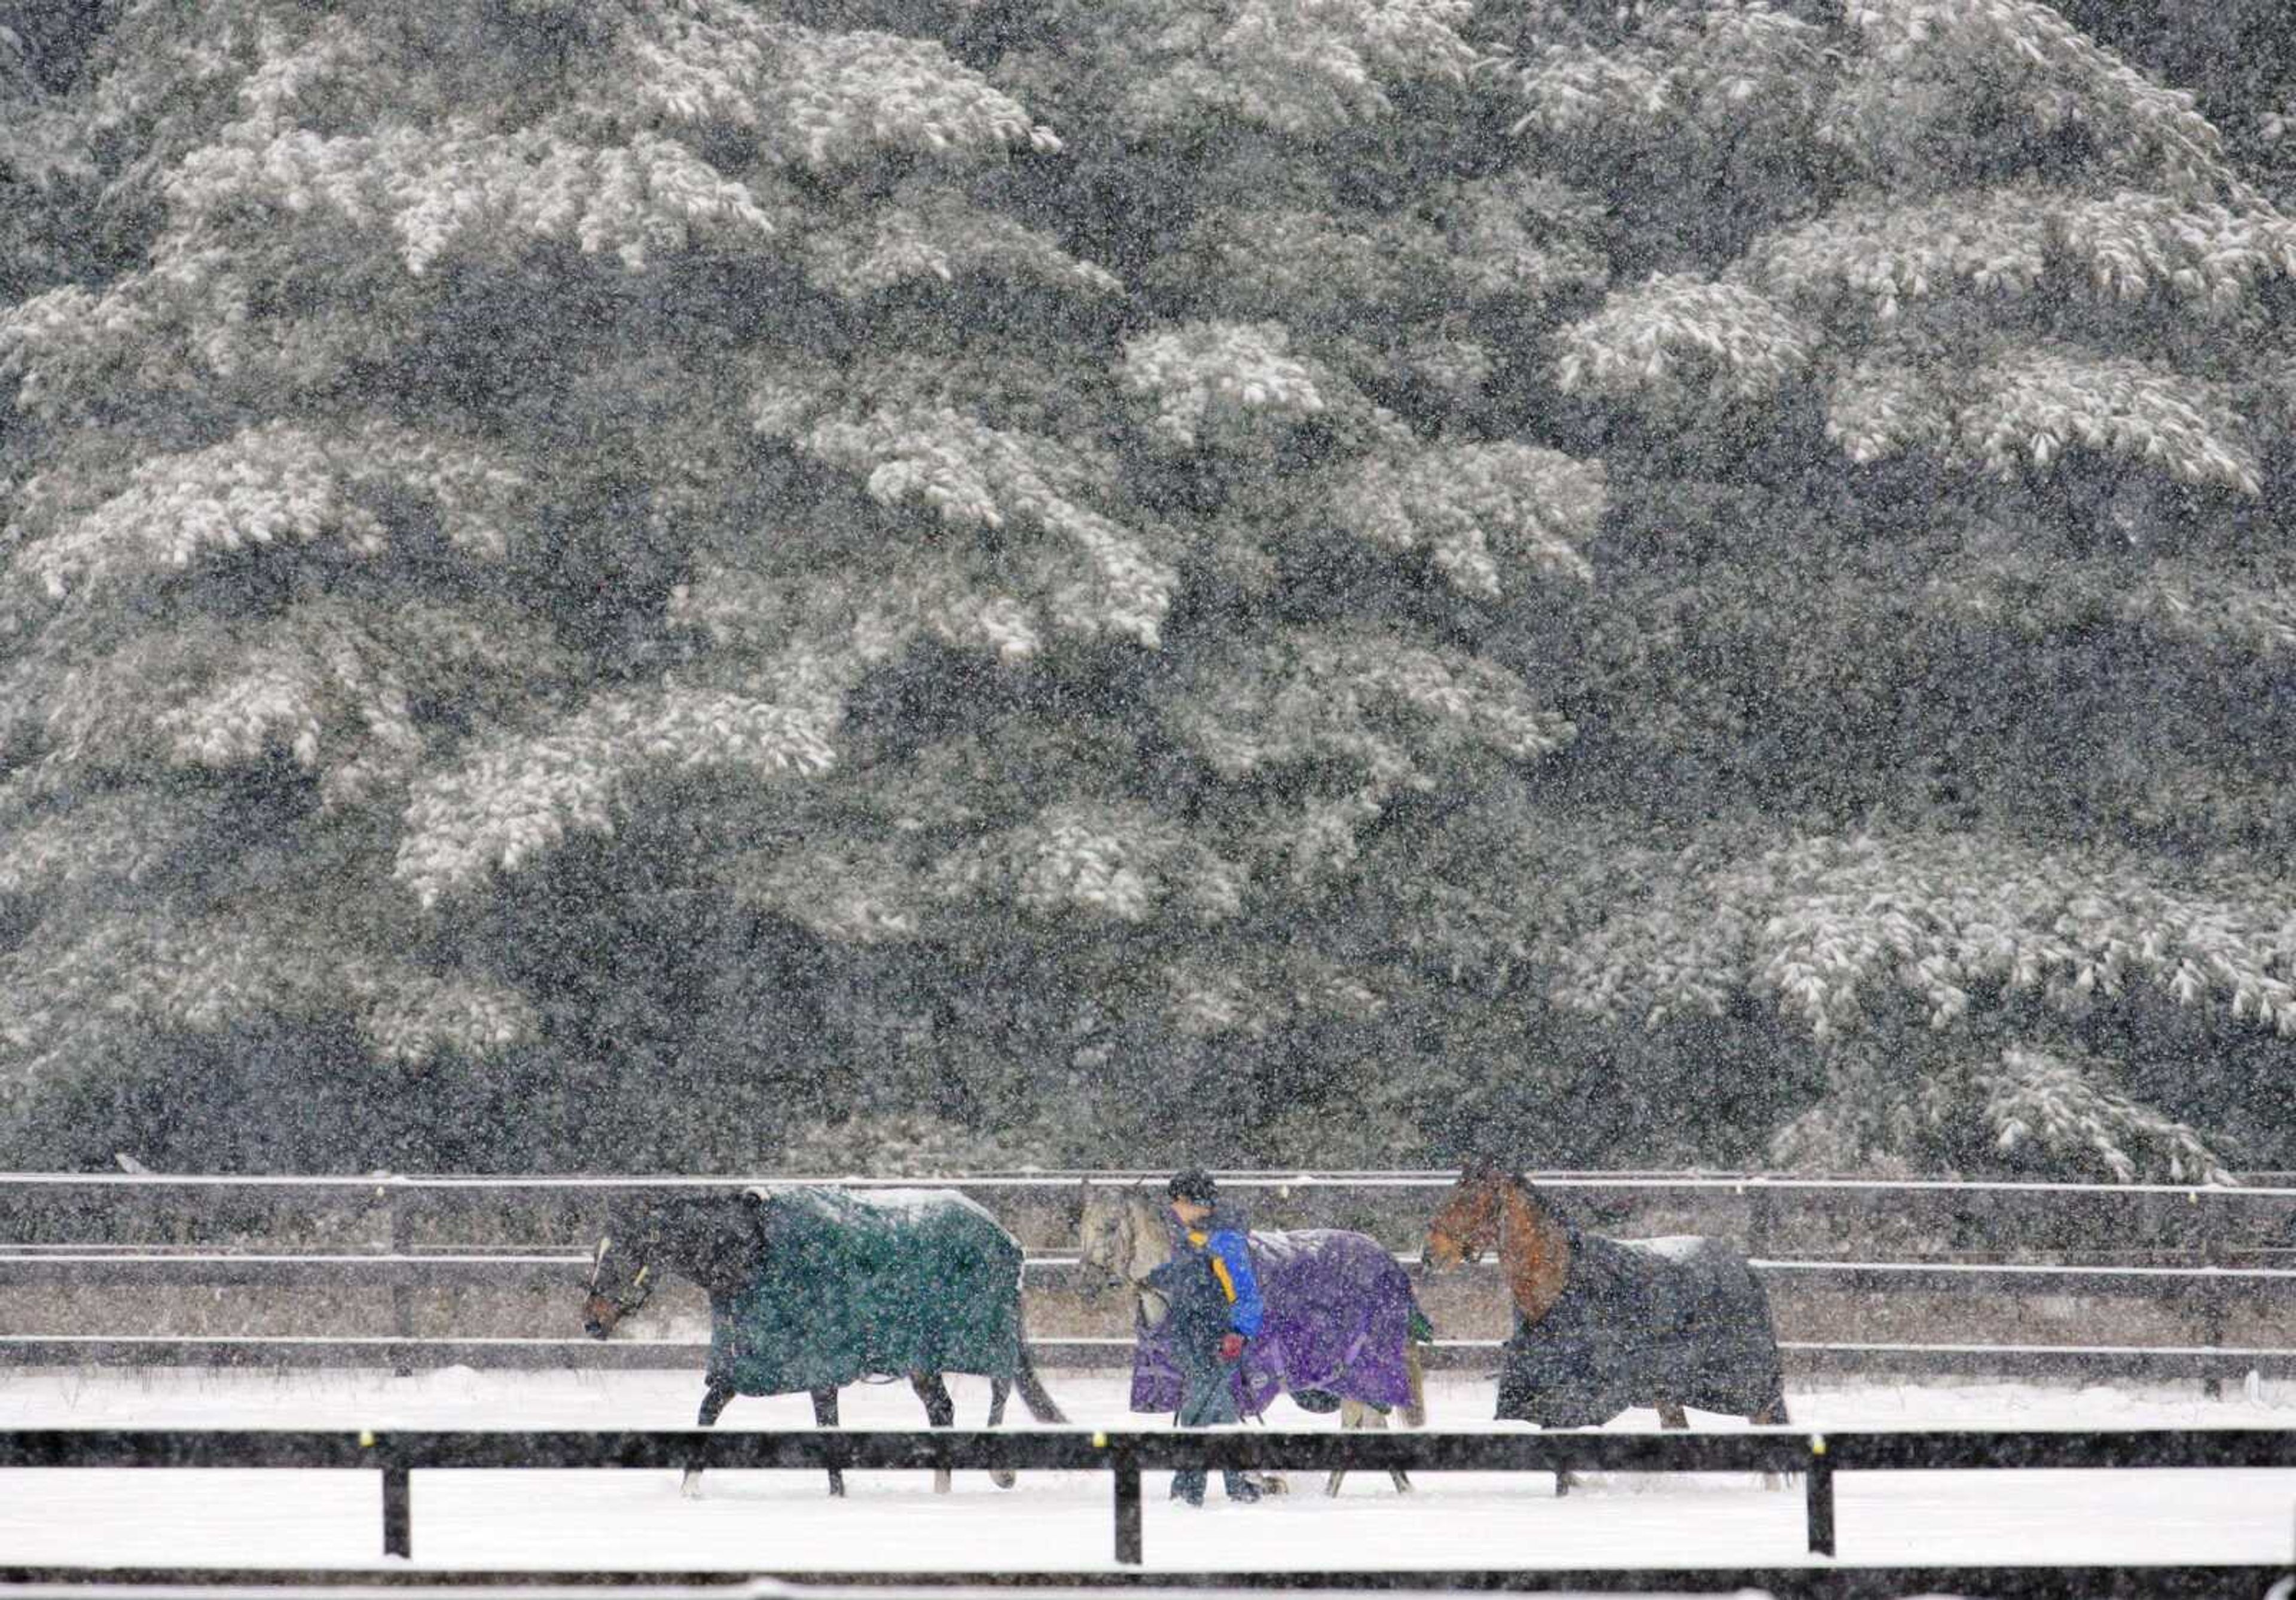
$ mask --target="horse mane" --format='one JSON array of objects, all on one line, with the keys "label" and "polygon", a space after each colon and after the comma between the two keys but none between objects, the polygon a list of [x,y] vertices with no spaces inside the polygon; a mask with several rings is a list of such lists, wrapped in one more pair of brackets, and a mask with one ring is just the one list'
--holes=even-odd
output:
[{"label": "horse mane", "polygon": [[619,1198],[609,1207],[609,1232],[650,1257],[658,1257],[660,1268],[692,1279],[711,1292],[739,1291],[750,1282],[768,1241],[764,1212],[770,1198],[754,1191],[684,1193],[657,1196],[640,1194]]},{"label": "horse mane", "polygon": [[1110,1197],[1128,1209],[1144,1205],[1154,1210],[1154,1200],[1144,1181],[1137,1179],[1126,1183],[1106,1182],[1095,1185],[1088,1178],[1082,1181],[1071,1194],[1066,1204],[1066,1220],[1071,1229],[1080,1227],[1085,1210],[1095,1196]]},{"label": "horse mane", "polygon": [[1581,1247],[1583,1232],[1572,1209],[1552,1198],[1526,1177],[1519,1163],[1509,1158],[1483,1154],[1468,1158],[1462,1165],[1462,1181],[1472,1182],[1493,1180],[1518,1194],[1538,1213],[1562,1231],[1569,1250],[1575,1258]]},{"label": "horse mane", "polygon": [[1580,1247],[1581,1230],[1573,1210],[1550,1196],[1518,1169],[1505,1174],[1507,1184],[1522,1195],[1526,1202],[1562,1230],[1574,1255]]}]

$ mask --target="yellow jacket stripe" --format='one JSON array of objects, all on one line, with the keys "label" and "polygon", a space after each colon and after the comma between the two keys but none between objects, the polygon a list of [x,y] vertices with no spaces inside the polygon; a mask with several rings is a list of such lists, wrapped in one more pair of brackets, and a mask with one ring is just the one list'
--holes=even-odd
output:
[{"label": "yellow jacket stripe", "polygon": [[[1231,1304],[1237,1300],[1237,1294],[1228,1266],[1218,1254],[1212,1254],[1210,1258],[1210,1269],[1227,1300]],[[1201,1231],[1191,1231],[1187,1235],[1190,1243],[1200,1249],[1208,1246],[1209,1235]]]}]

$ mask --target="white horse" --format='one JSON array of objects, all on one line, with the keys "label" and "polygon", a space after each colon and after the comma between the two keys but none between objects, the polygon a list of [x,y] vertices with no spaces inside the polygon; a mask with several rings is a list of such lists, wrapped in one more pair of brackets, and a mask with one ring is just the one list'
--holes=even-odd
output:
[{"label": "white horse", "polygon": [[[1139,1326],[1152,1331],[1161,1326],[1170,1310],[1164,1296],[1144,1284],[1148,1276],[1172,1258],[1173,1247],[1166,1210],[1149,1193],[1136,1186],[1116,1187],[1085,1184],[1078,1213],[1079,1261],[1087,1301],[1111,1287],[1126,1287],[1135,1294]],[[1309,1249],[1335,1246],[1387,1253],[1367,1236],[1330,1229],[1287,1235],[1250,1235],[1252,1241],[1296,1242]],[[1416,1339],[1406,1339],[1402,1354],[1411,1397],[1403,1408],[1406,1424],[1415,1428],[1425,1424],[1423,1374]],[[1337,1398],[1343,1429],[1386,1428],[1386,1415],[1382,1407],[1341,1394]],[[1337,1495],[1345,1474],[1336,1470],[1327,1479],[1326,1494]],[[1390,1473],[1400,1491],[1411,1489],[1406,1473],[1398,1469]],[[1262,1486],[1280,1492],[1286,1487],[1280,1477],[1271,1475]]]}]

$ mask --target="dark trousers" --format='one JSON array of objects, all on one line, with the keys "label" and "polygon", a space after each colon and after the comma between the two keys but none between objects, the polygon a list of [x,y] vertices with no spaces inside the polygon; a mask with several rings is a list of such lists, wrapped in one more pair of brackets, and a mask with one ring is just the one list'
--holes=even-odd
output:
[{"label": "dark trousers", "polygon": [[[1229,1383],[1230,1366],[1218,1359],[1216,1351],[1198,1349],[1185,1342],[1176,1342],[1172,1351],[1183,1379],[1183,1398],[1175,1421],[1177,1427],[1198,1429],[1237,1424],[1242,1419]],[[1202,1470],[1186,1469],[1175,1473],[1171,1490],[1177,1497],[1200,1501],[1206,1491],[1207,1473]],[[1236,1496],[1243,1474],[1233,1471],[1223,1473],[1224,1488],[1231,1497]]]}]

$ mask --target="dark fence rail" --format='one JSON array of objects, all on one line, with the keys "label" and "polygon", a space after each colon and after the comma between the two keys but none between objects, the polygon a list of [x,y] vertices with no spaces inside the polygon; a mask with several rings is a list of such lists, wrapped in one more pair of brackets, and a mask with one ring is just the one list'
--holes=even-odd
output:
[{"label": "dark fence rail", "polygon": [[0,1431],[0,1468],[373,1469],[381,1473],[383,1555],[412,1555],[411,1473],[416,1470],[717,1469],[1104,1471],[1111,1475],[1116,1562],[1142,1563],[1141,1473],[1177,1468],[1515,1473],[1587,1472],[1800,1473],[1805,1486],[1808,1550],[1828,1556],[1835,1551],[1834,1475],[1848,1471],[2296,1467],[2296,1430],[2148,1430],[2099,1432],[1856,1432],[1828,1434],[1767,1429],[1713,1432],[1368,1433],[1029,1431],[838,1432],[619,1431],[359,1432],[78,1429]]},{"label": "dark fence rail", "polygon": [[[26,1250],[0,1244],[0,1284],[245,1286],[256,1284],[450,1287],[470,1285],[526,1291],[568,1289],[587,1276],[589,1258],[576,1253],[283,1253],[200,1251],[164,1251]],[[1756,1259],[1752,1264],[1773,1288],[1784,1282],[1841,1292],[1977,1292],[2035,1296],[2111,1295],[2157,1300],[2227,1294],[2296,1301],[2296,1268],[1836,1261]],[[1023,1265],[1024,1282],[1032,1286],[1072,1292],[1086,1278],[1074,1257],[1031,1256]]]},{"label": "dark fence rail", "polygon": [[1397,1596],[1535,1593],[1577,1596],[1629,1593],[1767,1595],[1774,1600],[1902,1600],[1907,1596],[1978,1595],[2005,1600],[2291,1600],[2291,1569],[2284,1563],[2225,1563],[2210,1564],[1870,1567],[1821,1563],[1771,1567],[1405,1569],[1177,1571],[1103,1567],[1073,1572],[789,1571],[761,1576],[735,1571],[444,1571],[385,1567],[301,1570],[148,1569],[0,1566],[0,1600],[284,1600],[301,1594],[340,1600],[468,1600],[478,1591],[502,1591],[499,1600],[963,1600],[955,1591],[1009,1590],[1050,1597],[1117,1590],[1144,1600],[1192,1600],[1234,1591],[1346,1592]]},{"label": "dark fence rail", "polygon": [[[0,1362],[29,1366],[95,1366],[132,1367],[384,1368],[403,1373],[457,1366],[483,1370],[579,1369],[699,1372],[707,1359],[707,1343],[685,1340],[483,1339],[235,1335],[190,1337],[94,1334],[87,1335],[0,1335]],[[2296,1376],[2296,1349],[2271,1347],[1786,1342],[1780,1344],[1788,1377],[1980,1376],[2238,1383],[2252,1373],[2265,1379]],[[1048,1368],[1116,1367],[1129,1365],[1133,1345],[1128,1338],[1031,1340],[1031,1352]],[[1500,1360],[1497,1341],[1440,1341],[1427,1352],[1425,1364],[1431,1369],[1494,1373]]]}]

